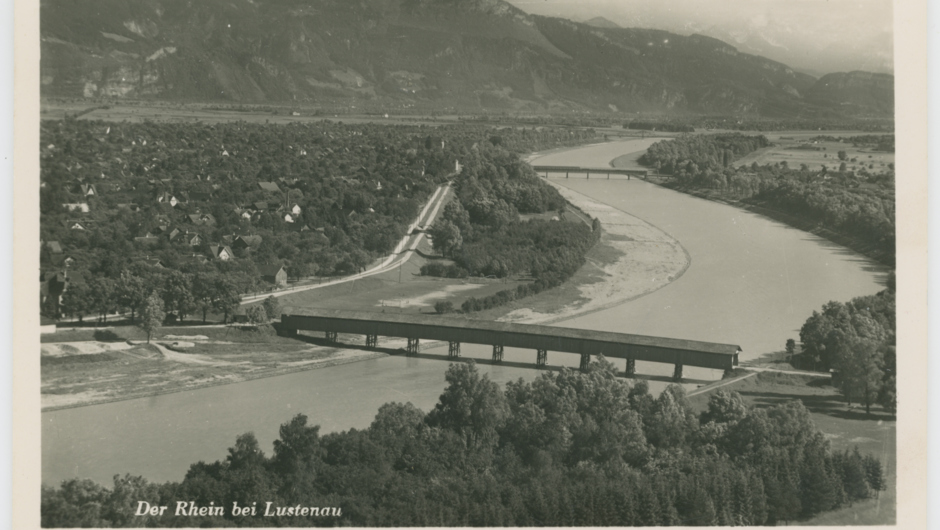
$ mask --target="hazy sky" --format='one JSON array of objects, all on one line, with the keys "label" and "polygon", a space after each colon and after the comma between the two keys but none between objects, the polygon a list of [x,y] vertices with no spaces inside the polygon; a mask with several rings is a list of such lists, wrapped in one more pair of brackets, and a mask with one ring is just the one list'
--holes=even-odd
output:
[{"label": "hazy sky", "polygon": [[580,21],[602,16],[624,27],[641,27],[662,29],[684,34],[698,33],[721,39],[735,46],[742,52],[759,54],[811,73],[819,74],[837,71],[862,70],[893,73],[893,12],[891,0],[749,0],[745,1],[713,0],[507,0],[528,13],[568,18]]}]

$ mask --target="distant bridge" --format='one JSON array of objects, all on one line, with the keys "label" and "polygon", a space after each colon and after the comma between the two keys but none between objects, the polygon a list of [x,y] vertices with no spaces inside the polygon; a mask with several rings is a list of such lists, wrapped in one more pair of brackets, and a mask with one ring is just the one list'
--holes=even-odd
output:
[{"label": "distant bridge", "polygon": [[568,178],[570,173],[579,174],[585,174],[589,180],[591,174],[600,175],[606,175],[609,180],[611,174],[620,175],[626,175],[629,180],[632,176],[636,176],[645,178],[649,175],[647,170],[606,167],[557,166],[544,165],[532,165],[533,169],[539,172],[545,173],[546,179],[549,173],[565,173],[565,177]]},{"label": "distant bridge", "polygon": [[636,360],[671,364],[675,367],[673,377],[677,382],[682,379],[683,365],[730,371],[737,365],[741,348],[736,345],[548,326],[411,315],[328,310],[310,310],[304,309],[281,315],[281,327],[288,335],[296,335],[299,330],[324,332],[327,341],[336,342],[338,333],[358,334],[365,335],[365,346],[376,347],[378,336],[407,338],[407,354],[418,354],[420,339],[448,341],[448,357],[459,357],[461,343],[492,345],[493,362],[502,362],[504,346],[536,350],[536,367],[546,367],[548,351],[580,354],[580,368],[585,371],[592,355],[626,359],[626,375],[634,376]]}]

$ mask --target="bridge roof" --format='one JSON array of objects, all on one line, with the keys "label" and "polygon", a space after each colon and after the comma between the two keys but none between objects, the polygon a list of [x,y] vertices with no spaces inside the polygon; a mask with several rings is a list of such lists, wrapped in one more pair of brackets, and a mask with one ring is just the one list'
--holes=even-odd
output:
[{"label": "bridge roof", "polygon": [[721,354],[733,355],[742,351],[738,345],[641,335],[568,328],[563,327],[465,319],[432,315],[363,312],[339,310],[299,308],[290,307],[284,309],[284,315],[303,317],[303,316],[340,319],[350,321],[378,322],[433,326],[488,331],[543,335],[585,340],[605,341],[645,346]]}]

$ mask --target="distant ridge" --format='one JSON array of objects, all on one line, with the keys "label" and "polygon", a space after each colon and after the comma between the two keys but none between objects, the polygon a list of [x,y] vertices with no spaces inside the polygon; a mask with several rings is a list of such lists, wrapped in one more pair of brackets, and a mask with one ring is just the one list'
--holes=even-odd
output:
[{"label": "distant ridge", "polygon": [[602,28],[621,28],[621,26],[610,20],[602,16],[598,16],[584,22],[584,24],[595,27]]},{"label": "distant ridge", "polygon": [[130,98],[168,101],[267,102],[388,108],[416,107],[452,111],[562,111],[712,113],[781,117],[891,116],[893,109],[893,76],[855,72],[824,76],[825,84],[782,63],[743,53],[723,41],[698,35],[684,36],[663,31],[620,27],[600,17],[586,23],[529,15],[502,0],[371,0],[365,3],[332,0],[98,0],[93,2],[45,0],[41,1],[41,94],[47,97]]}]

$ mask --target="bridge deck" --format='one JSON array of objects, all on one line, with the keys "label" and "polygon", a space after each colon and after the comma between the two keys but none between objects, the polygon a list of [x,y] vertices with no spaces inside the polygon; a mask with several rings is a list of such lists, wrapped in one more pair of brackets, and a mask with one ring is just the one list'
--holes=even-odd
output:
[{"label": "bridge deck", "polygon": [[549,326],[448,318],[444,317],[328,310],[297,309],[282,315],[281,324],[284,329],[357,334],[478,344],[590,355],[602,354],[606,357],[729,370],[736,366],[741,348],[737,345]]},{"label": "bridge deck", "polygon": [[630,169],[626,168],[604,167],[565,166],[551,165],[532,165],[533,169],[538,172],[592,173],[605,174],[613,174],[647,176],[649,170],[643,169]]}]

